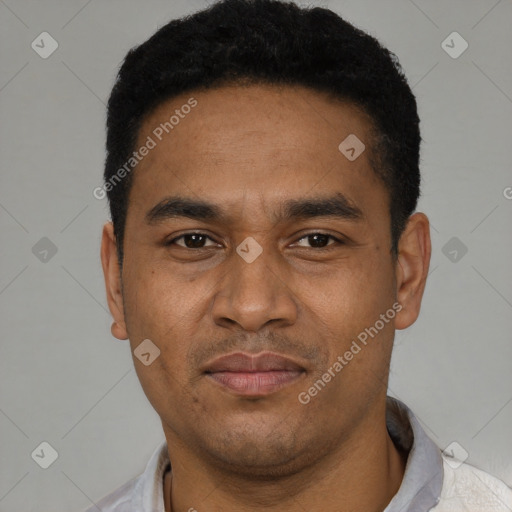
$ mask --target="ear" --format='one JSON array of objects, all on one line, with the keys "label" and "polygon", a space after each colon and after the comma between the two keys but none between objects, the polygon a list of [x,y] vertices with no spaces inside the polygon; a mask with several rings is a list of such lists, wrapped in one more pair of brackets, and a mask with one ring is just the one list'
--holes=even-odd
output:
[{"label": "ear", "polygon": [[431,245],[429,221],[425,214],[419,212],[412,215],[409,219],[405,229],[400,238],[398,246],[398,257],[396,265],[396,280],[397,300],[403,307],[397,314],[395,318],[395,329],[405,329],[415,322],[420,312],[421,302],[427,279],[431,253]]},{"label": "ear", "polygon": [[103,230],[101,248],[101,259],[103,270],[106,289],[106,294],[109,308],[114,320],[111,330],[113,336],[121,340],[129,339],[125,323],[123,299],[121,287],[121,278],[119,264],[117,255],[114,231],[112,222],[109,222],[104,225]]}]

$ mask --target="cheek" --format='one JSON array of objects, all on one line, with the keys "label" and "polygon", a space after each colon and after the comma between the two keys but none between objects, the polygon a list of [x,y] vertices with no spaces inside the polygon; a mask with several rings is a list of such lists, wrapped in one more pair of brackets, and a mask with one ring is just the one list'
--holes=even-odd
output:
[{"label": "cheek", "polygon": [[[177,373],[180,367],[175,359],[170,360],[163,351],[160,356],[149,366],[145,366],[137,361],[135,361],[136,372],[142,388],[149,402],[161,417],[165,417],[168,411],[179,410],[186,405],[187,401],[183,396],[184,390],[185,389],[183,376]],[[182,404],[177,409],[176,404]]]},{"label": "cheek", "polygon": [[[318,323],[318,332],[323,332],[324,337],[331,340],[331,347],[332,357],[343,354],[358,337],[362,342],[374,339],[368,332],[387,346],[387,340],[393,337],[393,318],[386,318],[387,322],[381,321],[379,316],[391,308],[394,301],[392,281],[386,261],[382,258],[363,258],[352,265],[341,268],[327,279],[323,280],[318,288],[318,292],[310,295],[310,305]],[[377,321],[377,334],[375,334],[375,325]],[[374,357],[370,353],[367,357]]]},{"label": "cheek", "polygon": [[[177,338],[175,331],[179,327],[182,316],[183,310],[179,302],[179,296],[170,291],[174,289],[155,272],[149,272],[135,276],[130,275],[133,279],[124,279],[124,302],[125,318],[132,354],[142,342],[147,339],[156,346],[160,352],[157,361],[163,357],[168,357],[168,353],[173,348],[176,356],[176,347],[170,347],[168,343]],[[153,368],[157,366],[156,361],[147,367],[153,372]],[[144,370],[140,377],[144,379]],[[135,363],[140,364],[136,359]]]},{"label": "cheek", "polygon": [[[190,328],[191,322],[187,315],[191,315],[187,298],[168,275],[153,269],[146,272],[139,272],[125,287],[126,301],[125,305],[127,325],[134,362],[142,386],[149,400],[158,411],[171,396],[176,396],[186,379],[185,373],[186,339],[192,334],[186,330]],[[157,354],[156,358],[147,366],[140,362],[134,352],[142,341],[147,339],[151,340]]]},{"label": "cheek", "polygon": [[331,273],[323,282],[323,294],[324,309],[339,314],[333,318],[354,323],[365,320],[371,320],[373,315],[389,302],[390,282],[388,277],[389,271],[377,258],[370,258],[366,256],[359,259],[355,257],[351,262]]},{"label": "cheek", "polygon": [[[188,310],[189,294],[185,292],[188,288],[176,278],[174,272],[157,269],[140,270],[145,266],[140,264],[136,274],[126,285],[126,294],[129,301],[129,313],[136,316],[139,321],[150,321],[150,325],[158,325],[163,318],[167,319],[166,324],[172,323],[174,318],[178,319]],[[155,319],[159,320],[158,324]]]}]

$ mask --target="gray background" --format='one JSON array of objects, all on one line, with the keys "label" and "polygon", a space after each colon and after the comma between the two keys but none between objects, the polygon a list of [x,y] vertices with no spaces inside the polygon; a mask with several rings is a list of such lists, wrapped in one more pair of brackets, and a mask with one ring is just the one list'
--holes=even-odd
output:
[{"label": "gray background", "polygon": [[[99,255],[101,227],[108,218],[107,201],[94,199],[91,191],[101,183],[104,148],[105,105],[118,66],[128,49],[143,41],[170,19],[206,6],[205,1],[0,0],[1,60],[0,93],[0,148],[1,176],[0,199],[1,252],[0,301],[2,336],[0,359],[0,512],[79,512],[142,471],[157,444],[164,439],[159,417],[149,404],[136,377],[128,344],[112,338]],[[424,143],[422,149],[423,195],[418,209],[431,218],[433,249],[431,268],[420,319],[407,331],[397,331],[389,392],[412,407],[433,440],[443,449],[455,440],[469,453],[468,461],[512,484],[512,386],[511,377],[512,277],[511,198],[512,72],[510,64],[512,5],[511,0],[451,1],[331,1],[308,3],[327,6],[375,36],[398,55],[418,100]],[[44,440],[58,451],[58,459],[47,469],[39,468],[30,454]],[[48,59],[42,59],[30,46],[42,31],[48,31],[60,46]],[[456,60],[443,51],[441,42],[456,30],[470,45]],[[38,243],[46,236],[58,251],[44,256]],[[463,256],[461,243],[469,249]]]}]

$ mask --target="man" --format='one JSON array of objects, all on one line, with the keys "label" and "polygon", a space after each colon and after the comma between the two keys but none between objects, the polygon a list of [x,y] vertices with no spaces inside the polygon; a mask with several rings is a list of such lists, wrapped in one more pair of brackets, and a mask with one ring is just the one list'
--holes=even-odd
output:
[{"label": "man", "polygon": [[142,45],[128,53],[110,97],[104,192],[108,193],[113,223],[104,225],[101,254],[108,302],[113,318],[112,335],[130,341],[135,367],[145,393],[160,417],[166,440],[155,452],[144,472],[90,509],[121,512],[250,511],[394,512],[466,510],[483,512],[512,510],[512,491],[500,480],[467,464],[454,464],[426,435],[409,407],[386,394],[395,329],[405,329],[417,320],[429,266],[431,249],[428,218],[415,210],[419,194],[419,121],[414,97],[395,57],[374,39],[324,8],[301,9],[294,4],[273,0],[223,0],[187,18],[171,21]]}]

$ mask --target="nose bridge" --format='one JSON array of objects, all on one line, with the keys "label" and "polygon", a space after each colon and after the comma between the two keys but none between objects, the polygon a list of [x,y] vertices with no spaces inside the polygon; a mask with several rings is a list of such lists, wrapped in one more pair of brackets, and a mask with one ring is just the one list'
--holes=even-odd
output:
[{"label": "nose bridge", "polygon": [[[275,274],[276,270],[272,268],[272,260],[270,252],[268,248],[264,248],[253,237],[248,237],[237,247],[232,264],[233,273],[232,292],[237,294],[250,295],[262,294],[266,295],[268,299],[272,299],[272,295],[275,293]],[[274,279],[270,279],[272,275]]]},{"label": "nose bridge", "polygon": [[237,308],[242,314],[264,315],[273,308],[275,301],[275,294],[279,292],[278,280],[271,270],[272,266],[270,251],[265,249],[250,236],[236,248],[237,255],[233,255],[232,278],[230,282],[230,294],[233,308]]}]

